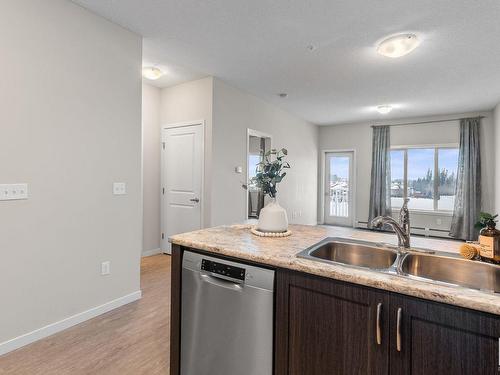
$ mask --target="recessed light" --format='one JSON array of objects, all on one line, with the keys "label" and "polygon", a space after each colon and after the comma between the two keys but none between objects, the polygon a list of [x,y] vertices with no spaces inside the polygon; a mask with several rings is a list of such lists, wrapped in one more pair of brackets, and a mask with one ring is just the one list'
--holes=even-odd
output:
[{"label": "recessed light", "polygon": [[160,69],[156,67],[145,67],[142,69],[142,73],[143,77],[152,80],[156,80],[160,78],[160,77],[164,75],[164,72]]},{"label": "recessed light", "polygon": [[393,110],[392,106],[388,105],[380,105],[375,109],[381,114],[387,114]]},{"label": "recessed light", "polygon": [[377,52],[382,55],[387,57],[396,58],[401,57],[409,53],[415,49],[421,43],[415,34],[410,34],[406,33],[389,37],[380,42],[377,48]]},{"label": "recessed light", "polygon": [[288,97],[288,94],[286,93],[280,93],[277,95],[281,98],[285,98]]}]

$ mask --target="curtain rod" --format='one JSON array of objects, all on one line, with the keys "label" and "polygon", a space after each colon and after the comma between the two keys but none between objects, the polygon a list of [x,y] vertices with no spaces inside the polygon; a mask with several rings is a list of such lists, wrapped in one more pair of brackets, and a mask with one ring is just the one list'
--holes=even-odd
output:
[{"label": "curtain rod", "polygon": [[[435,120],[417,122],[399,123],[395,124],[377,125],[371,125],[372,128],[386,126],[398,126],[413,125],[424,124],[437,123],[444,122],[459,121],[463,119],[464,118],[453,118],[455,119]],[[476,117],[471,117],[473,118],[477,118],[482,119],[487,117],[485,116],[478,116]]]}]

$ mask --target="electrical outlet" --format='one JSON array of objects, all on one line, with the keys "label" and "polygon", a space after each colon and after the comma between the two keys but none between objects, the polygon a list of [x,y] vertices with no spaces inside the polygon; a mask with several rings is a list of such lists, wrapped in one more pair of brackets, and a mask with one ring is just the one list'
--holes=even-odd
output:
[{"label": "electrical outlet", "polygon": [[0,200],[4,201],[7,200],[23,200],[28,199],[28,184],[0,184]]},{"label": "electrical outlet", "polygon": [[116,195],[126,195],[126,183],[122,182],[116,182],[114,183],[113,184],[113,194]]},{"label": "electrical outlet", "polygon": [[101,263],[101,275],[109,275],[111,273],[110,266],[110,261],[106,261]]}]

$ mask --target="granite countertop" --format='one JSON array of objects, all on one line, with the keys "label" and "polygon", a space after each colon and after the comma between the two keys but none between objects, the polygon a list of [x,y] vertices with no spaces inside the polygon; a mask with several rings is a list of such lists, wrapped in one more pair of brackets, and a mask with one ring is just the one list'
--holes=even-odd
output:
[{"label": "granite countertop", "polygon": [[[294,233],[290,237],[280,238],[264,238],[253,235],[250,231],[251,225],[231,225],[199,230],[172,236],[169,240],[171,243],[203,250],[208,252],[251,261],[262,264],[299,271],[412,296],[500,315],[500,294],[491,293],[457,286],[440,285],[385,273],[316,261],[295,257],[299,252],[306,249],[327,237],[337,237],[376,242],[381,242],[397,245],[397,239],[394,234],[340,227],[322,226],[292,225],[288,228]],[[459,248],[462,242],[450,240],[420,237],[413,236],[412,247],[431,249],[437,251],[458,254]]]}]

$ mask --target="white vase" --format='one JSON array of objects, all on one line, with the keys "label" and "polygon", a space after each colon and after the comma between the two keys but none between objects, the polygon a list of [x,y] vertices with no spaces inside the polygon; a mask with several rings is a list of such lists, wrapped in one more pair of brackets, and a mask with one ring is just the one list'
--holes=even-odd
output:
[{"label": "white vase", "polygon": [[265,207],[261,209],[259,216],[258,225],[257,227],[259,231],[264,232],[286,232],[288,228],[288,220],[286,210],[280,206],[276,198],[272,198],[272,199]]}]

